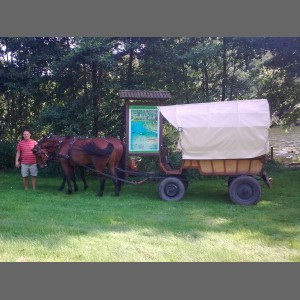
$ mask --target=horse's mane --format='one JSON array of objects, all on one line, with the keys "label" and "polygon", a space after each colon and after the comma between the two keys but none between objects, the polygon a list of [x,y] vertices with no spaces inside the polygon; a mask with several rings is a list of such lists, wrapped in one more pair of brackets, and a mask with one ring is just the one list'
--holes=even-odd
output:
[{"label": "horse's mane", "polygon": [[79,147],[81,151],[83,151],[90,155],[101,156],[106,156],[111,154],[114,148],[114,147],[112,143],[108,143],[107,147],[103,149],[99,148],[96,144],[96,143],[92,141],[87,143]]}]

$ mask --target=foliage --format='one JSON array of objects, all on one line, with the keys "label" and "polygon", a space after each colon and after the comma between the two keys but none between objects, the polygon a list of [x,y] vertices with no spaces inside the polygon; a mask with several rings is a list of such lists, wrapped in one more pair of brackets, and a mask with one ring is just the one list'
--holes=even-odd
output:
[{"label": "foliage", "polygon": [[62,103],[50,106],[49,106],[43,110],[38,120],[37,119],[34,125],[42,134],[53,133],[63,135],[87,136],[91,135],[92,119],[92,112],[89,106],[88,107],[84,101],[84,98],[80,98],[71,102],[66,106]]},{"label": "foliage", "polygon": [[6,142],[0,141],[0,168],[1,170],[6,169],[13,168],[15,164],[16,145],[15,143]]},{"label": "foliage", "polygon": [[118,97],[118,91],[122,89],[161,90],[169,90],[172,96],[168,104],[186,103],[240,99],[268,98],[274,123],[281,124],[288,127],[299,119],[300,91],[299,82],[300,46],[300,38],[296,37],[197,37],[15,37],[1,37],[0,45],[0,139],[7,141],[16,141],[24,128],[34,128],[38,136],[50,131],[58,133],[99,136],[106,135],[118,136],[123,140],[125,133],[125,120],[123,103]]}]

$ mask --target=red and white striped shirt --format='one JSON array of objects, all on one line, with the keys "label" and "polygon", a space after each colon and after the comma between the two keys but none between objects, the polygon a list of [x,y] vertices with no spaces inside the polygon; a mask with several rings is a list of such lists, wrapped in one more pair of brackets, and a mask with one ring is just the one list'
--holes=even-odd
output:
[{"label": "red and white striped shirt", "polygon": [[17,152],[18,150],[21,154],[21,163],[24,164],[36,164],[36,157],[33,153],[32,151],[33,147],[38,143],[34,140],[31,139],[27,140],[22,140],[18,143],[17,148]]}]

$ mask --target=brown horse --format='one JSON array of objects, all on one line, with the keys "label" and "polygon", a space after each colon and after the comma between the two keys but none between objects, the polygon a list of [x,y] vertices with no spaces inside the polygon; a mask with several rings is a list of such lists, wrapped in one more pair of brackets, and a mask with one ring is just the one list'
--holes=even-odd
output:
[{"label": "brown horse", "polygon": [[71,167],[78,166],[87,167],[92,166],[95,171],[99,173],[99,178],[100,184],[98,196],[102,196],[103,195],[106,176],[103,173],[105,167],[107,167],[111,176],[112,176],[115,187],[115,195],[119,196],[121,188],[121,182],[117,179],[124,176],[124,173],[116,174],[116,168],[118,167],[124,170],[125,160],[124,155],[125,153],[124,144],[118,139],[112,137],[110,138],[84,138],[60,139],[62,137],[50,135],[42,140],[40,143],[40,147],[51,151],[55,151],[56,158],[60,161],[63,170],[68,184],[68,193],[72,193],[72,187],[70,183],[71,175]]},{"label": "brown horse", "polygon": [[[66,140],[70,140],[70,141],[74,139],[74,137],[68,136],[63,136],[51,135],[47,137],[44,136],[41,140],[39,140],[37,145],[33,148],[33,152],[37,158],[37,163],[41,169],[47,167],[48,161],[59,161],[56,156],[56,151],[59,144]],[[71,174],[71,179],[73,183],[74,187],[74,191],[78,191],[78,186],[76,182],[75,170],[74,166],[69,165],[69,172],[67,172]],[[80,176],[84,184],[84,189],[88,188],[87,182],[86,182],[84,169],[83,167],[79,167]],[[63,180],[61,184],[57,190],[60,191],[64,189],[66,181],[66,176],[63,171]],[[51,142],[47,144],[47,142],[51,136]]]}]

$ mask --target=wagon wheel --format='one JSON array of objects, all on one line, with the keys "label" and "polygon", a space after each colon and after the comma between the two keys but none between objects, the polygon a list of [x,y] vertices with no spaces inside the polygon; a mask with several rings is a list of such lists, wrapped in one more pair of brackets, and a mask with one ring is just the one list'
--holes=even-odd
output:
[{"label": "wagon wheel", "polygon": [[250,176],[241,175],[233,179],[232,180],[229,186],[229,196],[233,203],[243,205],[251,205],[255,204],[260,200],[261,192],[261,187],[258,181],[254,178]]},{"label": "wagon wheel", "polygon": [[171,201],[178,201],[182,199],[185,193],[185,186],[181,180],[179,178],[175,177],[168,177],[164,179],[160,182],[159,189],[159,195],[162,200]]}]

